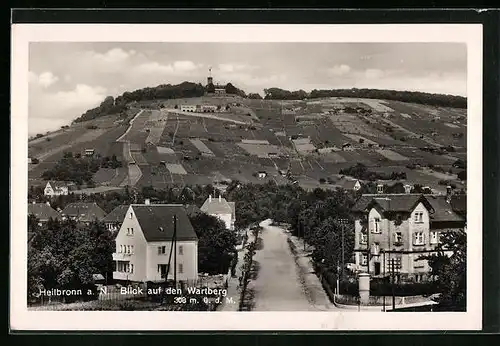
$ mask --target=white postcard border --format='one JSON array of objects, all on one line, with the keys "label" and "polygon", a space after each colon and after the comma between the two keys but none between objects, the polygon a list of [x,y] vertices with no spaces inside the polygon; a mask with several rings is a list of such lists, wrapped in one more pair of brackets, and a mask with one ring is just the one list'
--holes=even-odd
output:
[{"label": "white postcard border", "polygon": [[[296,25],[246,25],[108,24],[16,24],[12,26],[11,115],[11,232],[10,291],[10,326],[12,330],[120,330],[124,331],[151,330],[322,330],[477,330],[482,328],[482,73],[482,24],[454,24]],[[468,231],[467,272],[467,312],[446,313],[400,312],[389,313],[377,312],[223,312],[145,312],[141,311],[91,312],[28,311],[26,299],[27,281],[27,234],[26,230],[27,206],[28,78],[28,43],[37,41],[80,42],[402,42],[462,42],[467,44],[468,148],[468,202],[467,225]]]}]

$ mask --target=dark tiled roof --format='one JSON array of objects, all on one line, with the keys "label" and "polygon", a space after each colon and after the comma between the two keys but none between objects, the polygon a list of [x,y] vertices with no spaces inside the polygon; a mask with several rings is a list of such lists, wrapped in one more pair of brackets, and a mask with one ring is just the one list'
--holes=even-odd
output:
[{"label": "dark tiled roof", "polygon": [[68,205],[64,209],[61,213],[64,216],[72,217],[76,218],[80,221],[84,222],[88,222],[96,220],[102,220],[107,214],[95,203],[88,203],[78,202],[76,203],[72,203]]},{"label": "dark tiled roof", "polygon": [[59,219],[62,217],[61,216],[58,212],[48,205],[44,203],[38,203],[34,204],[28,204],[28,215],[33,215],[37,217],[40,221],[45,221],[50,219],[51,218],[55,219]]},{"label": "dark tiled roof", "polygon": [[64,187],[68,187],[68,183],[60,181],[49,181],[49,182],[52,187],[52,188],[57,189]]},{"label": "dark tiled roof", "polygon": [[129,207],[129,205],[119,205],[108,214],[103,220],[103,222],[108,223],[122,223],[126,215],[126,213]]},{"label": "dark tiled roof", "polygon": [[466,213],[467,209],[467,195],[464,194],[460,195],[453,195],[450,202],[453,210],[459,213]]},{"label": "dark tiled roof", "polygon": [[431,222],[459,221],[463,221],[465,219],[454,211],[451,204],[446,201],[446,196],[427,196],[426,199],[430,202],[435,212],[430,215]]},{"label": "dark tiled roof", "polygon": [[213,198],[208,198],[204,203],[201,208],[200,208],[202,212],[209,214],[232,214],[232,209],[228,202],[227,202],[225,198],[220,198],[220,201],[218,196]]},{"label": "dark tiled roof", "polygon": [[161,204],[154,204],[150,205],[132,205],[133,211],[137,218],[147,242],[160,241],[171,241],[173,236],[174,227],[173,216],[177,215],[177,240],[197,240],[196,234],[192,226],[185,208],[183,205]]},{"label": "dark tiled roof", "polygon": [[460,197],[455,201],[456,205],[453,205],[453,197],[451,203],[447,203],[446,196],[438,195],[404,194],[367,194],[361,196],[355,204],[352,210],[356,212],[364,212],[367,208],[374,204],[379,205],[384,211],[403,212],[405,211],[410,212],[415,207],[419,200],[423,202],[430,211],[431,222],[458,221],[462,221],[465,219],[457,213],[455,208],[461,208],[466,200],[466,197]]},{"label": "dark tiled roof", "polygon": [[366,195],[362,195],[355,204],[352,210],[356,212],[361,212],[365,210],[372,202],[377,203],[383,210],[388,211],[401,212],[406,211],[410,211],[423,196],[424,195],[418,194],[368,194]]}]

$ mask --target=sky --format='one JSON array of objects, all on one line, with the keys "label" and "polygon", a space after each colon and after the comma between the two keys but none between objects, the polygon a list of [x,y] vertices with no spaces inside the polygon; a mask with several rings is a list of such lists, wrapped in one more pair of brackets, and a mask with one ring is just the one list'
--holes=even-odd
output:
[{"label": "sky", "polygon": [[68,124],[87,110],[98,105],[109,95],[116,97],[124,92],[164,84],[176,84],[187,81],[206,84],[208,69],[212,68],[213,82],[224,84],[230,82],[246,92],[257,92],[263,95],[263,89],[273,87],[291,90],[333,89],[338,88],[370,88],[418,91],[466,96],[467,76],[467,58],[466,45],[457,43],[148,43],[120,43],[116,42],[102,43],[36,42],[29,45],[29,134],[43,133]]}]

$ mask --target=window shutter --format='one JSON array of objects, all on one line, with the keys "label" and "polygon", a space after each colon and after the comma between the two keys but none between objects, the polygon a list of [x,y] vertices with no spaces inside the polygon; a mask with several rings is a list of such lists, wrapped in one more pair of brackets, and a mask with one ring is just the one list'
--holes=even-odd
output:
[{"label": "window shutter", "polygon": [[158,247],[158,253],[160,256],[161,252],[161,247]]}]

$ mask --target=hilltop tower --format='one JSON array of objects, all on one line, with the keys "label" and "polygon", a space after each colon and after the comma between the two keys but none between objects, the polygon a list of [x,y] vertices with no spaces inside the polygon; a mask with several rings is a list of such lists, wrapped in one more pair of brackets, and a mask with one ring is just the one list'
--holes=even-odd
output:
[{"label": "hilltop tower", "polygon": [[209,70],[209,74],[207,78],[207,85],[209,85],[213,84],[213,78],[211,74],[211,69],[212,69],[210,66]]}]

